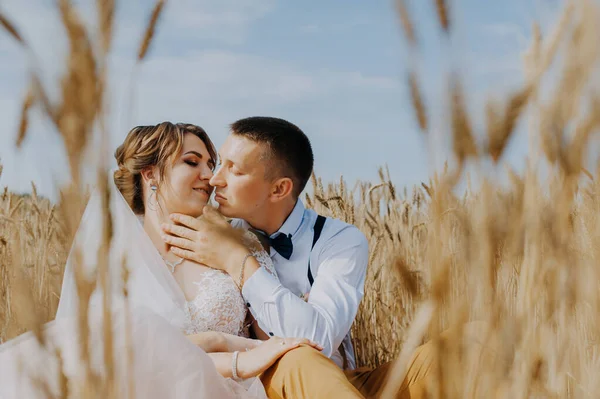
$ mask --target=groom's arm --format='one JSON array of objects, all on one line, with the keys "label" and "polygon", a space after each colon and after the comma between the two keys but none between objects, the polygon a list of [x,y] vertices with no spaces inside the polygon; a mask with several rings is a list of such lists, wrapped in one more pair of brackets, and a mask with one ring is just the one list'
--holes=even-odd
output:
[{"label": "groom's arm", "polygon": [[332,237],[323,245],[318,257],[318,271],[307,302],[295,295],[281,284],[278,279],[263,269],[259,269],[246,280],[242,292],[253,315],[263,330],[271,335],[285,337],[298,337],[307,338],[322,345],[324,354],[329,357],[335,352],[351,327],[364,293],[364,284],[368,259],[368,243],[364,235],[355,226],[349,226]]},{"label": "groom's arm", "polygon": [[254,257],[247,257],[251,252],[237,237],[232,226],[213,215],[209,208],[205,208],[205,218],[198,219],[179,214],[171,214],[171,220],[179,225],[163,224],[163,239],[175,255],[227,272],[236,282],[242,277],[242,292],[253,315],[263,330],[273,336],[307,338],[323,346],[323,353],[330,357],[339,346],[352,324],[364,293],[364,283],[368,259],[368,241],[356,226],[348,226],[327,240],[320,251],[318,258],[318,271],[307,302],[298,297],[281,285],[277,279],[262,268]]}]

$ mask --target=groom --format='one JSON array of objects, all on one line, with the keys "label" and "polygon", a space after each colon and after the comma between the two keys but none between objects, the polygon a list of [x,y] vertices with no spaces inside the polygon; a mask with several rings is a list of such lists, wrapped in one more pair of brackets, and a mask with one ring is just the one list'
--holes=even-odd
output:
[{"label": "groom", "polygon": [[[350,334],[350,330],[362,298],[368,259],[368,241],[358,228],[333,218],[325,218],[304,207],[300,197],[313,171],[313,154],[310,142],[300,128],[285,120],[268,117],[249,117],[231,124],[231,133],[219,151],[220,165],[209,183],[215,187],[215,197],[222,215],[236,219],[229,225],[208,209],[204,218],[197,219],[177,214],[171,216],[177,225],[163,225],[166,240],[176,255],[225,271],[237,282],[241,282],[242,294],[252,315],[262,330],[270,336],[309,338],[323,346],[322,354],[310,348],[302,348],[289,352],[261,377],[269,397],[377,397],[391,364],[386,364],[375,370],[357,370]],[[249,252],[232,231],[235,226],[250,229],[263,236],[278,275],[278,279],[259,267],[255,259],[248,259]],[[398,397],[418,397],[430,368],[430,358],[426,350],[415,354]]]}]

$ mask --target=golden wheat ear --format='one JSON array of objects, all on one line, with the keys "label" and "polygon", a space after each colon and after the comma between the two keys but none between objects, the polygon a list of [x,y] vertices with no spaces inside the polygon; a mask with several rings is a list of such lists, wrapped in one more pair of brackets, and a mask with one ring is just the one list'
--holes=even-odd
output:
[{"label": "golden wheat ear", "polygon": [[0,13],[0,26],[2,26],[6,32],[7,32],[18,42],[22,45],[25,45],[25,42],[21,35],[18,31],[13,23],[1,12]]},{"label": "golden wheat ear", "polygon": [[154,36],[157,24],[162,13],[165,5],[165,0],[158,0],[155,5],[153,10],[148,24],[145,31],[138,53],[137,59],[141,61],[146,57]]}]

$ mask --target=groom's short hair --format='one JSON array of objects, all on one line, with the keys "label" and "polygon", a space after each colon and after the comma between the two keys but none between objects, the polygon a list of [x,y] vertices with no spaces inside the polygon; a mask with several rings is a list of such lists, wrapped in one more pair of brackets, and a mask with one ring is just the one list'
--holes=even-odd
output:
[{"label": "groom's short hair", "polygon": [[311,144],[308,138],[299,127],[283,119],[271,117],[254,116],[238,120],[231,125],[231,130],[233,134],[247,138],[257,143],[265,145],[263,156],[270,164],[267,168],[267,178],[290,177],[294,183],[293,194],[297,199],[304,189],[313,172],[314,158]]}]

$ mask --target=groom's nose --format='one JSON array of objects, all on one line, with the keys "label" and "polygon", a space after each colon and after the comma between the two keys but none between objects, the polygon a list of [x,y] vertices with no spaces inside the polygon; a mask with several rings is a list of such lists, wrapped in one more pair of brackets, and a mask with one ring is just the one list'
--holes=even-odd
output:
[{"label": "groom's nose", "polygon": [[226,185],[225,182],[226,184],[223,174],[223,168],[219,167],[214,173],[209,182],[210,185],[214,187],[222,187]]}]

